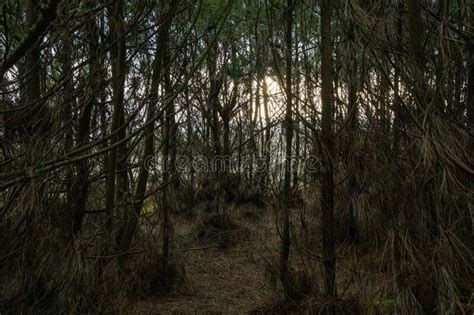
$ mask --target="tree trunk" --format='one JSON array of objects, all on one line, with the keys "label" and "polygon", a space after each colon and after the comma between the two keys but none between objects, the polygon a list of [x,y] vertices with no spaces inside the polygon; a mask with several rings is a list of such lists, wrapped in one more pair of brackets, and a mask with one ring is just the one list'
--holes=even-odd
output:
[{"label": "tree trunk", "polygon": [[271,136],[270,116],[269,113],[269,95],[267,83],[264,79],[262,88],[263,92],[263,101],[265,120],[265,125],[266,127],[265,132],[264,155],[264,191],[266,190],[269,184],[270,177],[269,174],[270,170]]},{"label": "tree trunk", "polygon": [[[123,224],[117,236],[118,249],[120,253],[126,252],[129,248],[135,234],[138,222],[138,218],[144,202],[149,174],[148,163],[145,161],[154,155],[154,135],[156,116],[156,109],[158,102],[158,93],[163,75],[164,58],[169,37],[169,29],[179,1],[172,1],[171,5],[168,12],[163,18],[163,24],[160,28],[158,34],[156,53],[153,65],[152,81],[147,110],[147,126],[145,130],[145,141],[142,162],[140,167],[134,199],[132,207],[132,213],[127,213]],[[168,253],[168,248],[162,248]],[[169,242],[165,244],[169,247]],[[170,105],[167,104],[169,110]]]},{"label": "tree trunk", "polygon": [[348,150],[348,156],[346,157],[346,161],[349,172],[349,192],[348,235],[348,240],[351,242],[357,242],[358,240],[356,218],[356,212],[355,202],[357,198],[358,186],[357,176],[358,172],[358,163],[357,158],[358,154],[356,146],[357,146],[358,113],[357,94],[357,84],[358,80],[357,73],[357,54],[355,38],[355,31],[351,13],[352,5],[348,5],[347,27],[346,32],[347,42],[346,53],[349,54],[347,67],[348,75],[348,115],[347,120]]},{"label": "tree trunk", "polygon": [[113,114],[111,131],[112,135],[110,143],[111,148],[108,159],[106,186],[106,231],[110,249],[114,246],[112,239],[112,221],[116,198],[116,179],[117,165],[119,161],[118,154],[118,144],[122,139],[123,133],[122,129],[127,127],[122,125],[124,112],[124,86],[126,74],[125,55],[125,34],[123,18],[123,0],[117,0],[112,3],[109,8],[109,13],[111,37],[113,44],[111,50],[113,100]]},{"label": "tree trunk", "polygon": [[[26,54],[25,63],[26,78],[25,101],[25,106],[29,109],[20,111],[18,114],[24,116],[19,119],[24,128],[26,135],[33,137],[41,126],[44,119],[44,104],[41,98],[41,89],[40,85],[41,79],[41,53],[40,42],[35,42],[31,48]],[[28,0],[27,5],[26,24],[29,29],[33,28],[37,21],[39,13],[38,2],[37,0]]]},{"label": "tree trunk", "polygon": [[280,275],[286,296],[290,295],[292,285],[289,281],[289,262],[291,242],[290,237],[290,217],[291,181],[292,148],[293,128],[292,105],[292,37],[294,4],[294,0],[288,0],[285,9],[285,50],[286,68],[285,83],[286,105],[286,111],[284,123],[285,133],[285,161],[284,178],[282,196],[283,225],[281,238],[280,269]]},{"label": "tree trunk", "polygon": [[333,74],[332,54],[331,23],[331,0],[321,0],[321,22],[320,26],[321,40],[321,86],[322,120],[321,147],[322,161],[321,196],[321,226],[323,253],[323,262],[325,277],[325,293],[328,297],[335,298],[337,294],[336,283],[336,268],[334,218],[334,186],[333,169],[335,156],[334,155],[334,139],[332,122],[333,118]]},{"label": "tree trunk", "polygon": [[426,87],[424,75],[425,71],[425,59],[423,53],[423,32],[424,28],[421,14],[421,10],[419,0],[408,0],[408,26],[411,52],[413,56],[413,63],[415,72],[413,84],[416,104],[417,119],[420,116],[425,108],[425,99]]},{"label": "tree trunk", "polygon": [[210,88],[208,98],[208,104],[207,117],[209,124],[213,149],[210,161],[210,167],[213,185],[213,188],[215,192],[213,209],[215,213],[223,214],[223,192],[222,188],[223,184],[220,175],[222,170],[221,167],[220,159],[222,151],[219,115],[219,111],[222,111],[219,97],[223,83],[223,74],[219,72],[217,67],[219,47],[217,40],[208,39],[208,45],[212,45],[210,48],[207,60],[208,73],[210,80]]},{"label": "tree trunk", "polygon": [[[102,81],[97,77],[101,75],[99,64],[99,50],[97,38],[98,32],[95,16],[92,16],[90,20],[87,24],[87,41],[90,64],[89,68],[87,88],[87,92],[82,101],[83,103],[79,113],[79,126],[76,145],[79,148],[86,146],[89,142],[91,118],[93,108],[97,101],[97,96],[99,88],[97,83]],[[82,227],[82,222],[85,214],[89,187],[89,164],[87,159],[83,159],[75,165],[76,177],[72,187],[72,191],[74,198],[71,206],[73,219],[71,228],[72,236],[73,237],[79,233]],[[89,1],[87,4],[91,9],[95,6],[94,2]]]},{"label": "tree trunk", "polygon": [[[301,145],[300,140],[300,132],[299,99],[299,95],[297,95],[295,101],[295,108],[296,118],[293,123],[295,132],[296,130],[295,139],[295,157],[293,163],[293,181],[292,186],[294,191],[298,191],[298,183],[299,181],[298,174],[300,158],[300,149]],[[296,90],[299,94],[300,81],[299,74],[296,79]]]},{"label": "tree trunk", "polygon": [[[399,153],[400,143],[401,130],[403,126],[402,123],[402,107],[400,96],[400,70],[399,66],[395,66],[394,69],[394,115],[393,138],[393,145],[394,157]],[[403,2],[399,1],[397,12],[396,27],[396,38],[399,43],[402,39],[403,24],[402,20]],[[400,58],[395,54],[395,64],[400,65]]]},{"label": "tree trunk", "polygon": [[163,130],[163,181],[164,187],[162,193],[162,232],[163,236],[162,253],[162,261],[166,267],[170,259],[170,252],[172,233],[172,227],[170,214],[177,187],[177,179],[175,165],[176,156],[175,117],[175,108],[174,103],[171,99],[172,94],[171,71],[170,63],[171,63],[170,57],[168,34],[169,25],[165,25],[167,26],[165,37],[162,41],[165,47],[163,56],[166,67],[163,74],[164,88],[165,114]]},{"label": "tree trunk", "polygon": [[[61,68],[65,81],[63,89],[63,102],[65,105],[62,114],[62,118],[64,129],[64,147],[66,148],[72,145],[74,140],[73,132],[72,114],[76,104],[75,90],[73,81],[72,62],[71,58],[72,50],[72,39],[70,35],[70,30],[66,29],[62,34],[62,52],[60,56],[61,60]],[[73,190],[74,174],[72,168],[67,168],[66,173],[65,189],[66,191],[66,202],[69,206],[73,210],[75,199],[75,193]],[[70,226],[67,227],[69,230]]]}]

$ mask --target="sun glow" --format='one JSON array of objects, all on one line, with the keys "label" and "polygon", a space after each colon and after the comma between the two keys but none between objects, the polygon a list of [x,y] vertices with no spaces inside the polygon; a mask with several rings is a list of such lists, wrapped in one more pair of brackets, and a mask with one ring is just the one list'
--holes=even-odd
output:
[{"label": "sun glow", "polygon": [[[276,79],[270,76],[265,76],[264,80],[260,82],[259,91],[259,102],[257,102],[256,95],[255,91],[252,101],[252,114],[254,118],[257,112],[257,119],[260,120],[260,119],[265,120],[266,118],[266,106],[268,110],[268,118],[271,120],[279,119],[282,113],[285,98],[283,92],[280,85]],[[253,86],[254,91],[258,90],[257,89],[257,82],[255,79]]]}]

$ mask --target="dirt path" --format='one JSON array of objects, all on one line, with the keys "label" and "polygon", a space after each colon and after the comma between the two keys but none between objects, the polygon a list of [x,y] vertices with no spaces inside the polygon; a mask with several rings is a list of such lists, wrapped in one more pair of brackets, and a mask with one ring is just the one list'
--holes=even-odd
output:
[{"label": "dirt path", "polygon": [[272,289],[268,286],[269,280],[265,279],[264,270],[259,253],[262,249],[263,230],[261,227],[263,222],[255,223],[248,220],[240,223],[250,231],[248,237],[237,245],[228,249],[209,248],[205,249],[195,249],[201,247],[205,248],[206,244],[200,244],[192,239],[192,230],[193,226],[191,222],[178,222],[177,227],[178,244],[186,244],[181,250],[186,266],[186,273],[188,280],[188,284],[178,292],[168,297],[153,297],[138,301],[132,309],[132,313],[137,314],[232,314],[243,314],[269,303],[272,298]]}]

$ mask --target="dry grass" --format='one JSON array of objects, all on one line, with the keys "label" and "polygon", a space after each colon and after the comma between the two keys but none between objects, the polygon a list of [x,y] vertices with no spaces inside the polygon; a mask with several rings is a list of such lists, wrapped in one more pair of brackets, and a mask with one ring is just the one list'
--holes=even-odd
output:
[{"label": "dry grass", "polygon": [[198,219],[195,227],[194,234],[195,238],[206,244],[214,244],[222,248],[229,248],[248,238],[248,230],[233,219],[228,215],[220,214],[207,214],[203,213]]}]

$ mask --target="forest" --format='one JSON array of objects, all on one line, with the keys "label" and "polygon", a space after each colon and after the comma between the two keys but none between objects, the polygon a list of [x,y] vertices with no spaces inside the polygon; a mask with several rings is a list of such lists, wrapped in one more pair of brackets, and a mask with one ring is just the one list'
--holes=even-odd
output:
[{"label": "forest", "polygon": [[474,314],[474,2],[465,0],[0,0],[0,314]]}]

